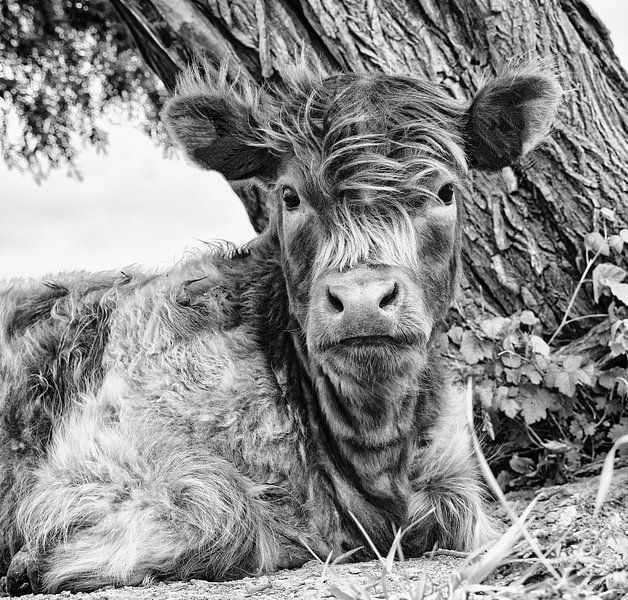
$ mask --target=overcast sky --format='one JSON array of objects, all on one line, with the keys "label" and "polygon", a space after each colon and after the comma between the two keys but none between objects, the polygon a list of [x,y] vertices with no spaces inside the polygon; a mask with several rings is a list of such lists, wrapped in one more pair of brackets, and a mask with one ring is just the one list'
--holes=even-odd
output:
[{"label": "overcast sky", "polygon": [[[55,173],[38,187],[29,176],[8,170],[0,163],[0,276],[35,275],[76,268],[93,270],[119,268],[135,263],[162,267],[184,256],[185,249],[202,246],[200,240],[224,239],[240,243],[249,240],[254,234],[240,203],[220,176],[195,169],[179,159],[165,159],[146,137],[131,125],[109,126],[110,144],[106,156],[89,149],[80,156],[79,163],[84,178],[82,182],[69,179],[61,172]],[[591,0],[590,4],[610,29],[618,55],[628,66],[628,0]]]}]

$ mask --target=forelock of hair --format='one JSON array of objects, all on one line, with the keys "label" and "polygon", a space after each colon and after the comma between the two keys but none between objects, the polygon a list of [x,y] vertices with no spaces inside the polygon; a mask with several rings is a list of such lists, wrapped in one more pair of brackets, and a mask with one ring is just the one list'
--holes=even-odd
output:
[{"label": "forelock of hair", "polygon": [[446,96],[436,85],[402,76],[335,74],[325,79],[319,67],[303,60],[284,76],[283,86],[272,89],[275,109],[266,113],[266,117],[260,124],[260,133],[266,145],[280,155],[293,155],[306,167],[309,176],[324,195],[335,198],[368,192],[387,195],[433,193],[425,182],[467,171],[460,135],[465,106]]},{"label": "forelock of hair", "polygon": [[332,212],[328,217],[328,225],[314,265],[315,272],[323,272],[327,270],[342,271],[352,268],[361,263],[380,265],[394,265],[417,271],[418,249],[417,231],[412,218],[404,207],[400,205],[385,208],[380,205],[370,205],[355,203],[340,203],[334,207]]}]

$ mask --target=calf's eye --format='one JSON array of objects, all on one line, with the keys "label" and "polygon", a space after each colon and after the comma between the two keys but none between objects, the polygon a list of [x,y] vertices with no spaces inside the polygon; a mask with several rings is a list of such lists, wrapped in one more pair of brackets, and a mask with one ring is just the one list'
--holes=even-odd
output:
[{"label": "calf's eye", "polygon": [[282,199],[284,203],[287,210],[293,210],[297,208],[300,204],[300,199],[296,191],[292,188],[286,186],[281,190]]},{"label": "calf's eye", "polygon": [[449,205],[453,203],[455,196],[455,192],[453,184],[445,184],[439,189],[438,194],[439,199],[446,205]]}]

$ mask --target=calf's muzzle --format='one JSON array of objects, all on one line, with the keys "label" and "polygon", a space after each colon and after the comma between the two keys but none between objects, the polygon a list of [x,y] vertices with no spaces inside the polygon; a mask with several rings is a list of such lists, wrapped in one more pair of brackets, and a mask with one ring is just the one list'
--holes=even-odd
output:
[{"label": "calf's muzzle", "polygon": [[311,317],[318,323],[315,324],[329,343],[371,343],[379,340],[397,341],[399,326],[407,303],[410,285],[406,275],[401,270],[390,267],[375,267],[359,266],[344,272],[331,272],[318,279],[313,288]]}]

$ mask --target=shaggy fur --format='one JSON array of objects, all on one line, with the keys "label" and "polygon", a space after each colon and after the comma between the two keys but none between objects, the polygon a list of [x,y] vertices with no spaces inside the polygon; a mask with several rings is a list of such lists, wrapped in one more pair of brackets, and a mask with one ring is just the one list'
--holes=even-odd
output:
[{"label": "shaggy fur", "polygon": [[[556,106],[558,88],[552,77],[536,71],[490,83],[469,107],[455,103],[434,85],[401,76],[337,74],[325,79],[315,65],[303,62],[285,75],[284,84],[258,92],[248,85],[207,80],[198,69],[187,74],[163,115],[171,134],[200,167],[217,169],[234,181],[255,175],[268,189],[273,205],[270,227],[243,251],[211,251],[160,274],[64,274],[46,282],[18,281],[4,284],[0,298],[0,569],[9,568],[12,582],[28,576],[34,590],[90,590],[103,585],[139,584],[149,578],[229,578],[299,565],[310,558],[308,547],[324,557],[366,545],[351,515],[355,515],[383,553],[399,528],[415,523],[402,542],[408,557],[439,546],[463,550],[478,546],[494,534],[485,510],[459,394],[447,381],[433,342],[455,291],[467,162],[492,167],[514,159],[540,139]],[[503,139],[484,125],[505,110],[511,134]],[[32,558],[32,569],[24,575],[10,559],[22,547]]]}]

